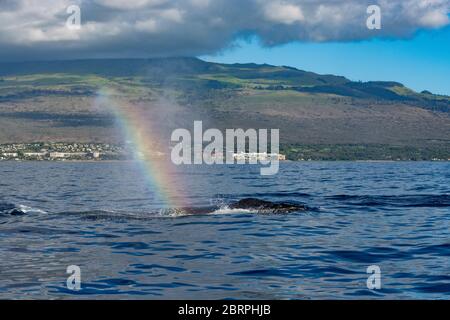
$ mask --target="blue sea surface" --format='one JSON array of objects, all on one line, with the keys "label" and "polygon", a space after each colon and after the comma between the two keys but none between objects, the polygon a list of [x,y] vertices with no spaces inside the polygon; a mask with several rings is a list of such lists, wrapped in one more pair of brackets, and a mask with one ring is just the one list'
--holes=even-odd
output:
[{"label": "blue sea surface", "polygon": [[[277,176],[260,176],[258,166],[244,165],[220,166],[193,166],[180,169],[166,185],[198,207],[215,206],[221,208],[208,214],[181,216],[165,214],[160,209],[167,205],[162,201],[134,162],[0,162],[0,298],[51,299],[371,299],[450,299],[450,164],[434,162],[282,162]],[[261,214],[244,210],[227,210],[228,203],[249,197],[276,202],[293,202],[306,205],[309,210],[283,214]],[[71,264],[81,267],[81,291],[72,291],[66,287],[67,269]],[[381,273],[381,288],[373,291],[367,288],[367,268],[373,265],[379,266]]]}]

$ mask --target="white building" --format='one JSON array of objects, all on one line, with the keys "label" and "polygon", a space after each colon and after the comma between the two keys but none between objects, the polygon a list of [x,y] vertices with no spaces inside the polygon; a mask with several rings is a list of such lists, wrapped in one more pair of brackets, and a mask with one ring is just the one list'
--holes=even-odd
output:
[{"label": "white building", "polygon": [[25,152],[24,155],[26,157],[44,157],[48,154],[45,152]]},{"label": "white building", "polygon": [[272,159],[282,160],[286,160],[286,159],[285,155],[276,153],[270,153],[262,152],[264,153],[259,153],[253,152],[255,153],[248,153],[240,152],[238,153],[233,153],[233,157],[235,160],[239,160],[268,161]]},{"label": "white building", "polygon": [[7,153],[6,153],[1,154],[5,157],[18,157],[18,153],[13,152],[9,152]]},{"label": "white building", "polygon": [[93,152],[92,155],[92,157],[96,159],[100,157],[100,152]]},{"label": "white building", "polygon": [[66,154],[61,152],[52,152],[49,154],[50,158],[65,158],[66,156]]},{"label": "white building", "polygon": [[66,158],[81,157],[85,157],[89,154],[85,152],[52,152],[49,154],[50,158]]}]

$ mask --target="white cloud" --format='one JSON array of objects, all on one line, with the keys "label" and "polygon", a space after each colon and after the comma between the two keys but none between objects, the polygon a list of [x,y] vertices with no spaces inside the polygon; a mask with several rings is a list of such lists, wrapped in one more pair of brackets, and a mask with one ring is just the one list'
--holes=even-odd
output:
[{"label": "white cloud", "polygon": [[169,20],[174,22],[181,23],[183,20],[183,13],[181,10],[173,8],[169,9],[167,9],[160,12],[161,17],[166,18],[164,19]]},{"label": "white cloud", "polygon": [[[153,55],[197,55],[213,53],[227,47],[240,34],[255,33],[268,45],[276,45],[294,41],[350,41],[381,37],[410,37],[420,28],[438,28],[449,25],[450,0],[245,0],[0,0],[0,60],[10,59],[69,58],[112,56],[145,57]],[[382,29],[375,32],[366,28],[367,8],[371,4],[379,4],[382,16]],[[70,30],[64,27],[67,17],[66,8],[77,3],[81,8],[81,30]]]},{"label": "white cloud", "polygon": [[148,20],[142,21],[137,21],[136,24],[136,29],[140,31],[149,32],[153,32],[157,31],[157,24],[155,20],[149,19]]},{"label": "white cloud", "polygon": [[433,11],[428,12],[420,18],[420,22],[422,26],[428,27],[435,28],[444,26],[448,24],[449,24],[449,20],[448,15],[444,12],[437,10]]},{"label": "white cloud", "polygon": [[296,22],[304,21],[304,16],[302,11],[300,7],[292,4],[280,2],[270,2],[265,5],[264,12],[265,15],[268,20],[273,22],[285,24],[292,24]]},{"label": "white cloud", "polygon": [[190,2],[191,2],[193,6],[201,8],[205,8],[210,5],[210,0],[190,0]]},{"label": "white cloud", "polygon": [[96,0],[96,2],[106,7],[129,10],[132,9],[137,9],[145,7],[158,5],[163,3],[167,1],[165,0]]}]

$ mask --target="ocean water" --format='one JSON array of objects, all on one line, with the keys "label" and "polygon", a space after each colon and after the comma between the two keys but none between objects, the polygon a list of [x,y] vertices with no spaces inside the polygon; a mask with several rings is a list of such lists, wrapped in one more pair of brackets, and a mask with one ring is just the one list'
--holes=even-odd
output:
[{"label": "ocean water", "polygon": [[[160,209],[166,205],[154,194],[154,190],[133,162],[64,163],[60,162],[0,162],[0,298],[103,299],[405,299],[450,299],[450,164],[427,162],[286,162],[281,164],[279,175],[263,177],[259,175],[259,167],[246,165],[224,166],[194,166],[181,169],[173,176],[170,184],[181,196],[189,198],[194,207],[217,206],[208,214],[178,215],[165,214]],[[251,210],[227,209],[228,203],[249,197],[276,202],[293,202],[306,205],[309,210],[283,214],[259,214]],[[73,291],[66,288],[67,268],[72,264],[81,268],[81,290]],[[367,267],[377,265],[381,272],[381,288],[373,291],[367,288]]]}]

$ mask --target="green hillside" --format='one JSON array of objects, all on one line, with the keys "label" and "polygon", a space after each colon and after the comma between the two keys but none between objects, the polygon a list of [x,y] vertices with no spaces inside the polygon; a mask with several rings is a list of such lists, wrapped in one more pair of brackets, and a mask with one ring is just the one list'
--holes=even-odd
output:
[{"label": "green hillside", "polygon": [[210,63],[194,58],[169,58],[164,59],[142,59],[90,60],[14,63],[0,64],[0,143],[48,141],[73,141],[122,142],[112,115],[95,107],[98,90],[107,87],[115,88],[125,100],[152,114],[149,125],[158,125],[168,132],[177,127],[191,128],[193,120],[203,120],[205,126],[220,128],[280,128],[282,147],[291,159],[415,159],[450,158],[450,97],[435,95],[427,91],[417,93],[394,81],[353,82],[341,76],[321,75],[289,67],[251,64],[224,64]]}]

